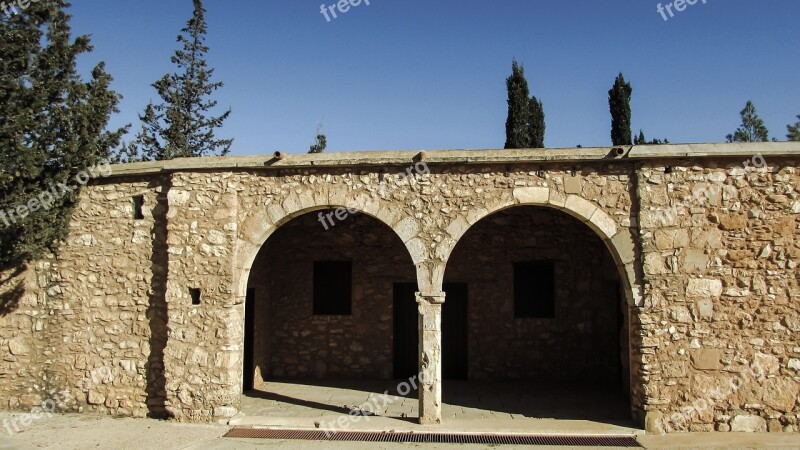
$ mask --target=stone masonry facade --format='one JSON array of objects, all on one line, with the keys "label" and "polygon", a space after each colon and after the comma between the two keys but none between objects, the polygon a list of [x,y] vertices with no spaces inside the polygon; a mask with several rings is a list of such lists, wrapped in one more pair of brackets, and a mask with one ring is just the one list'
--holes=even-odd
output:
[{"label": "stone masonry facade", "polygon": [[[631,416],[652,432],[693,430],[800,432],[800,288],[797,267],[800,256],[800,144],[768,143],[554,150],[405,152],[214,158],[113,166],[113,176],[85,186],[70,225],[71,231],[58,254],[0,276],[0,347],[6,349],[0,368],[0,408],[26,411],[48,399],[75,399],[59,403],[59,409],[124,416],[166,416],[185,421],[220,420],[237,414],[242,391],[246,291],[250,283],[267,283],[258,253],[292,220],[333,207],[349,207],[381,224],[380,236],[392,255],[381,264],[396,266],[394,275],[417,282],[420,347],[420,422],[441,424],[441,320],[444,282],[458,273],[462,237],[468,250],[471,236],[492,220],[499,231],[509,226],[501,218],[522,206],[555,212],[529,216],[529,220],[555,221],[576,239],[603,244],[605,253],[589,252],[601,262],[586,290],[618,277],[626,335],[604,347],[621,346],[630,381]],[[386,375],[385,340],[381,352],[346,365],[345,371],[360,367],[364,376]],[[329,325],[311,322],[284,332],[288,343],[302,347],[303,326],[312,332]],[[358,318],[386,328],[389,319],[365,308]],[[579,315],[563,327],[576,330],[590,322]],[[292,308],[279,298],[267,303],[288,314]],[[283,277],[302,276],[279,267],[266,273]],[[135,218],[133,197],[143,203],[142,218]],[[300,241],[280,238],[273,245],[298,246]],[[362,298],[381,288],[365,284]],[[476,310],[470,321],[491,320]],[[478,283],[491,284],[484,273]]]}]

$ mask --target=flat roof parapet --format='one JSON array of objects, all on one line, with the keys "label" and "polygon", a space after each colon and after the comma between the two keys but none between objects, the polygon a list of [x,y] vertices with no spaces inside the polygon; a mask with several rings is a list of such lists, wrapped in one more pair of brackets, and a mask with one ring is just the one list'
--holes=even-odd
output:
[{"label": "flat roof parapet", "polygon": [[142,162],[113,165],[111,177],[130,176],[182,171],[278,169],[324,167],[360,167],[410,165],[422,159],[428,164],[468,164],[529,163],[630,162],[660,159],[691,159],[740,158],[749,159],[756,155],[789,157],[800,156],[800,142],[772,142],[764,143],[676,144],[556,149],[507,149],[461,150],[387,151],[306,154],[287,154],[281,160],[273,155],[182,158],[166,161]]}]

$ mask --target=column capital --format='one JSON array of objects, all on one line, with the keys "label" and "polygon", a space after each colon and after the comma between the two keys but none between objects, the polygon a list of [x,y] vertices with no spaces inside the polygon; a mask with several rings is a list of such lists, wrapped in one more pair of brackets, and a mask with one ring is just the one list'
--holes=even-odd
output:
[{"label": "column capital", "polygon": [[425,304],[440,305],[445,302],[446,292],[416,292],[416,300],[418,304]]}]

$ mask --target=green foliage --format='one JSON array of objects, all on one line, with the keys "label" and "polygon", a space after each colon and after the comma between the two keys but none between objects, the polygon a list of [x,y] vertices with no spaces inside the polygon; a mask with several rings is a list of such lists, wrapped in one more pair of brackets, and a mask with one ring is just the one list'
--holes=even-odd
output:
[{"label": "green foliage", "polygon": [[789,141],[800,141],[800,115],[797,115],[798,122],[793,125],[787,125],[788,132],[787,137]]},{"label": "green foliage", "polygon": [[632,145],[631,119],[631,111],[630,104],[632,93],[632,88],[630,84],[626,82],[621,72],[616,79],[613,87],[609,92],[609,104],[612,120],[611,135],[612,145]]},{"label": "green foliage", "polygon": [[546,127],[545,120],[545,115],[542,103],[536,97],[530,98],[529,107],[529,144],[531,148],[544,148],[544,139]]},{"label": "green foliage", "polygon": [[178,41],[184,47],[176,51],[171,60],[178,70],[174,73],[167,74],[153,84],[162,100],[159,104],[149,104],[140,118],[143,126],[134,143],[130,144],[119,158],[130,160],[166,160],[174,158],[225,155],[229,153],[233,139],[216,139],[214,130],[222,126],[231,113],[230,109],[218,116],[211,115],[211,111],[217,106],[217,101],[208,99],[211,94],[223,86],[223,82],[210,82],[214,71],[208,67],[205,56],[209,49],[205,44],[207,28],[202,0],[193,0],[194,14],[178,36]]},{"label": "green foliage", "polygon": [[641,129],[638,136],[634,137],[633,145],[662,145],[670,143],[668,139],[661,140],[659,139],[654,139],[651,141],[647,141],[644,134]]},{"label": "green foliage", "polygon": [[110,89],[111,76],[105,72],[103,62],[92,70],[91,80],[84,82],[77,73],[76,62],[78,56],[92,51],[89,37],[80,36],[72,40],[66,0],[49,0],[33,3],[13,16],[0,18],[0,268],[17,267],[57,249],[59,243],[66,235],[71,214],[80,186],[75,177],[108,156],[126,130],[107,131],[106,127],[111,114],[116,112],[120,96]]},{"label": "green foliage", "polygon": [[310,147],[309,153],[312,154],[318,153],[322,153],[326,149],[327,145],[327,138],[325,134],[318,132],[315,139],[316,143]]},{"label": "green foliage", "polygon": [[508,112],[506,124],[506,149],[531,148],[544,148],[545,122],[545,117],[542,103],[535,97],[531,98],[528,83],[525,77],[524,68],[514,59],[512,65],[512,73],[506,81],[508,96]]},{"label": "green foliage", "polygon": [[763,121],[758,115],[755,107],[752,101],[748,101],[745,107],[740,113],[742,120],[741,126],[732,134],[727,135],[727,140],[729,143],[738,142],[769,142],[768,131]]}]

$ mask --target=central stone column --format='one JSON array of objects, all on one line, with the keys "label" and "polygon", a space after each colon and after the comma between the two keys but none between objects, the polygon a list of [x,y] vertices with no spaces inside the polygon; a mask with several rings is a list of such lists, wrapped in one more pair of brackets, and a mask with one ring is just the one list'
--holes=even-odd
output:
[{"label": "central stone column", "polygon": [[441,351],[442,335],[441,331],[442,313],[442,306],[445,300],[445,293],[418,293],[416,295],[419,314],[419,397],[420,423],[424,425],[436,425],[442,423],[442,370]]}]

